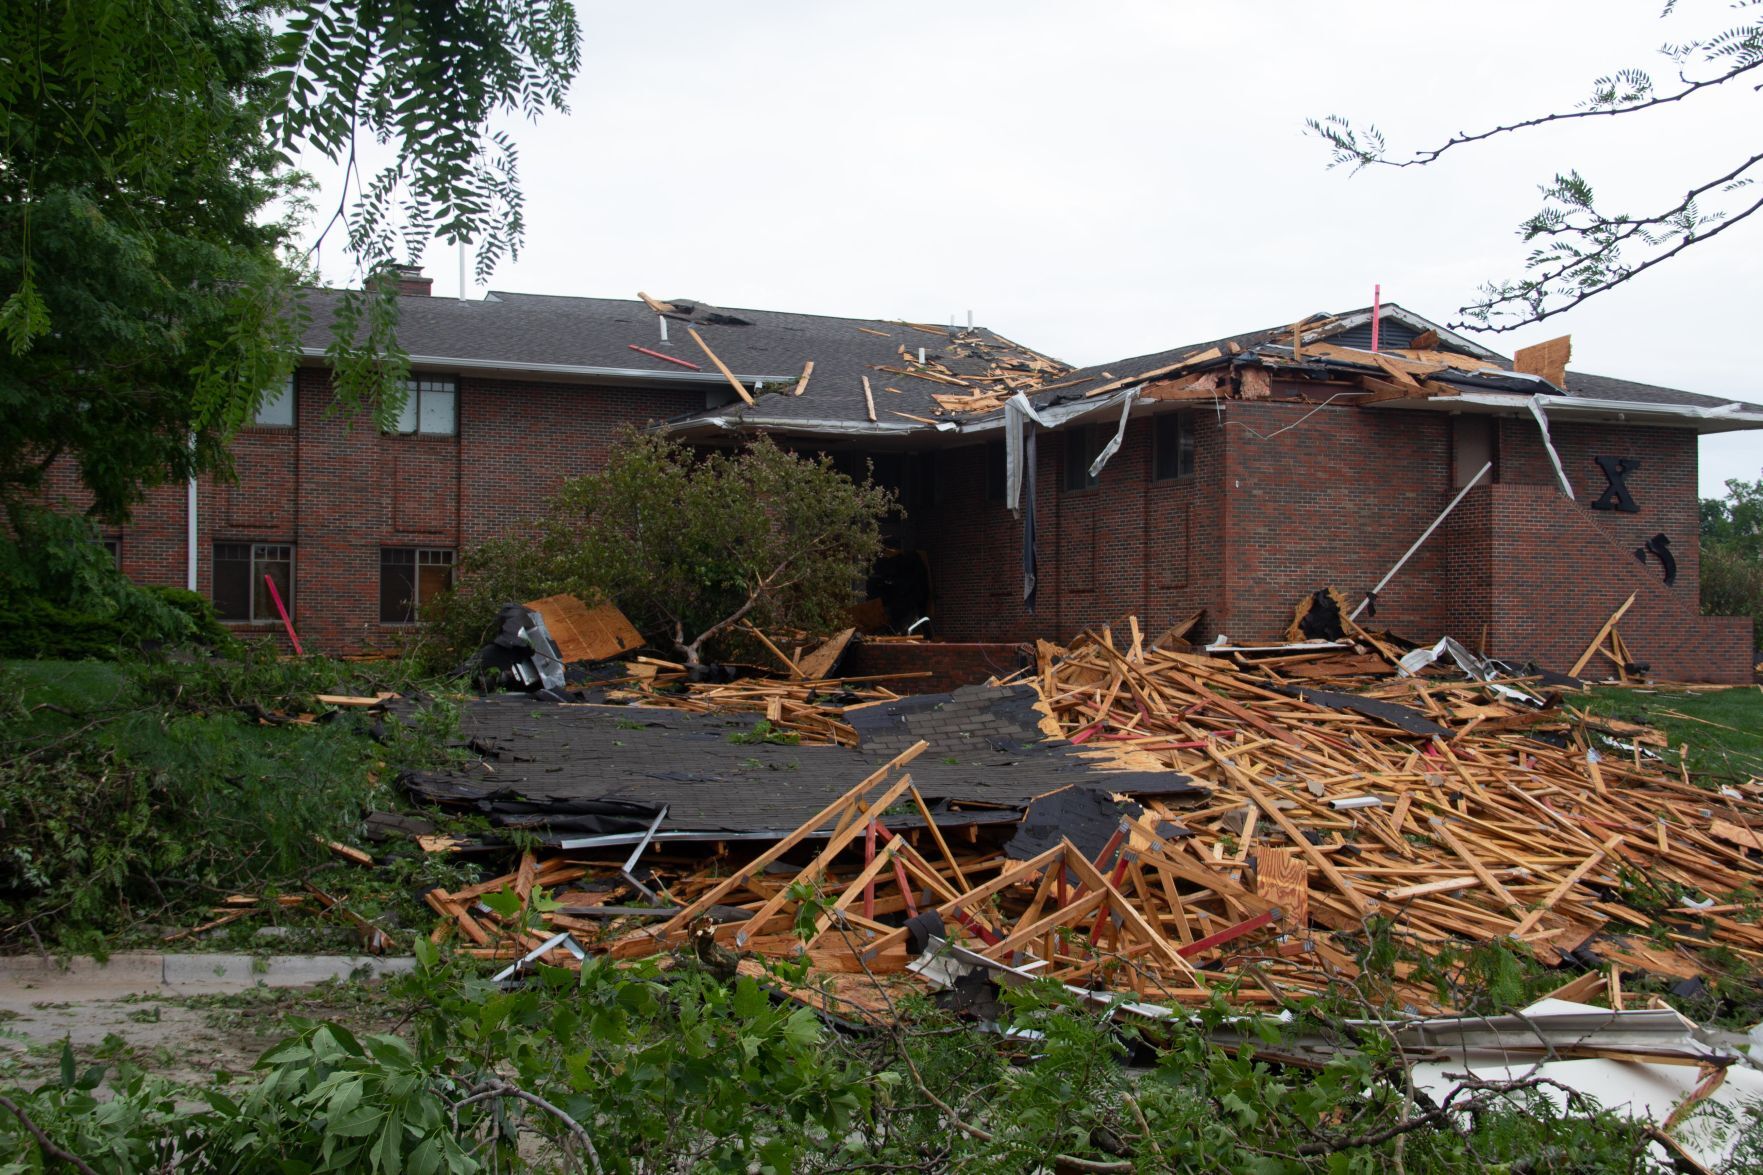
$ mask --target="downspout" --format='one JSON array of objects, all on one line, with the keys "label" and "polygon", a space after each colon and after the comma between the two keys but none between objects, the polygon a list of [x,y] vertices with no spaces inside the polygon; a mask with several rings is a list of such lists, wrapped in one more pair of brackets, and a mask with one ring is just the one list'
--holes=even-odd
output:
[{"label": "downspout", "polygon": [[[196,476],[192,473],[187,482],[186,501],[186,524],[187,530],[186,553],[186,590],[193,592],[198,591],[198,488]],[[192,450],[195,443],[192,436]]]}]

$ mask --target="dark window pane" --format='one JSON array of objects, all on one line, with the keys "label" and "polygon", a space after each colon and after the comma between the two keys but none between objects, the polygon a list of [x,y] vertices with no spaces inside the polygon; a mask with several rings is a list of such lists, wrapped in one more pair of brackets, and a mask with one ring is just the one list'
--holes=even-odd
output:
[{"label": "dark window pane", "polygon": [[415,591],[415,551],[410,549],[383,549],[382,553],[380,595],[380,619],[382,623],[407,623],[413,618]]},{"label": "dark window pane", "polygon": [[1089,488],[1098,484],[1098,479],[1089,475],[1088,468],[1100,451],[1099,430],[1092,426],[1079,426],[1067,431],[1065,443],[1065,463],[1063,485],[1068,492]]},{"label": "dark window pane", "polygon": [[1193,473],[1194,441],[1191,416],[1186,413],[1173,413],[1155,417],[1153,424],[1153,480],[1170,480],[1189,476]]},{"label": "dark window pane", "polygon": [[223,620],[246,621],[250,619],[251,593],[251,549],[249,544],[216,544],[213,551],[212,594],[217,613]]},{"label": "dark window pane", "polygon": [[291,617],[294,606],[292,587],[292,548],[284,545],[258,545],[254,550],[252,574],[253,584],[253,619],[259,621],[280,620],[281,613],[269,588],[268,581],[272,581],[282,604]]},{"label": "dark window pane", "polygon": [[987,501],[1002,502],[1006,497],[1007,477],[1006,446],[1002,443],[992,443],[986,446],[985,467],[985,496]]}]

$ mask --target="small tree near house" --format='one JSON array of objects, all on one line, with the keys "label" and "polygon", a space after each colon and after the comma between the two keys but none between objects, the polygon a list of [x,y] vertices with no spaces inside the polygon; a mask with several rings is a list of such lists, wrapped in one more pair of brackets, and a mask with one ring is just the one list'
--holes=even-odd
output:
[{"label": "small tree near house", "polygon": [[855,591],[882,550],[880,519],[896,507],[892,495],[868,480],[856,484],[824,458],[793,455],[763,436],[742,449],[701,454],[668,439],[629,430],[619,439],[602,471],[566,481],[532,532],[492,540],[466,553],[459,589],[436,607],[437,636],[456,649],[475,648],[500,602],[563,592],[610,599],[648,636],[692,667],[703,666],[707,650],[726,643],[741,623],[824,632],[843,626]]}]

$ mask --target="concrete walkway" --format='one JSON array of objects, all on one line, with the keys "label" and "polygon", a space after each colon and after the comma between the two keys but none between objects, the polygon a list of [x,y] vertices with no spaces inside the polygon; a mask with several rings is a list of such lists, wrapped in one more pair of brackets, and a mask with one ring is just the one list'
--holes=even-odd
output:
[{"label": "concrete walkway", "polygon": [[111,997],[132,994],[194,995],[232,992],[257,987],[303,987],[330,980],[362,979],[409,971],[416,965],[412,957],[305,955],[259,955],[211,953],[118,952],[102,962],[81,955],[65,960],[35,956],[0,956],[0,1008],[21,1000],[26,1003],[50,999]]}]

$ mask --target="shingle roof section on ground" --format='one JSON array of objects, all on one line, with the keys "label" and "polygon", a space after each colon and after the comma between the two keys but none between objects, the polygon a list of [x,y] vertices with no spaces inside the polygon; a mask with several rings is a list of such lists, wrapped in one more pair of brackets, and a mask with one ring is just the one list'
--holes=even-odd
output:
[{"label": "shingle roof section on ground", "polygon": [[925,800],[982,808],[1020,810],[1036,797],[1079,782],[1105,783],[1111,790],[1132,791],[1136,780],[1157,793],[1168,789],[1168,775],[1101,770],[1064,740],[1042,741],[1023,713],[1026,703],[1006,689],[952,699],[948,695],[913,698],[907,729],[878,712],[875,749],[732,742],[730,737],[752,731],[753,715],[692,714],[663,708],[545,703],[514,693],[472,701],[462,715],[462,733],[487,764],[406,777],[406,786],[429,801],[556,808],[560,816],[589,801],[669,808],[663,832],[789,832],[903,749],[897,734],[925,737],[934,745],[907,768]]}]

